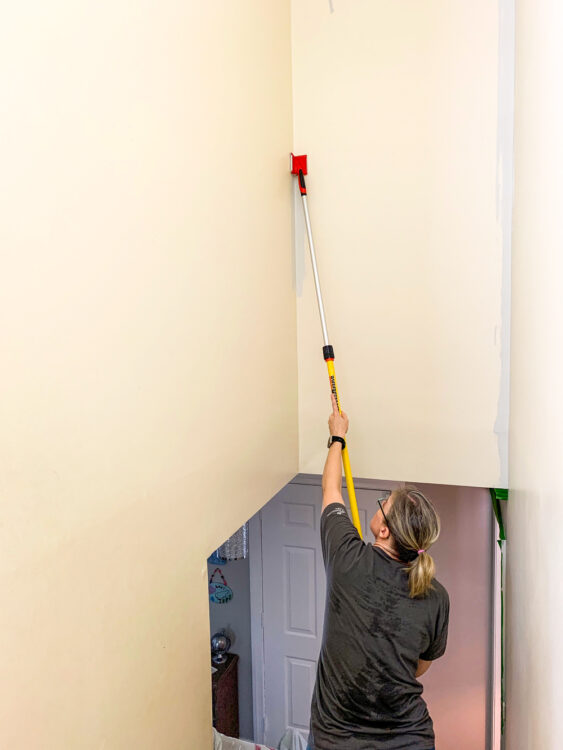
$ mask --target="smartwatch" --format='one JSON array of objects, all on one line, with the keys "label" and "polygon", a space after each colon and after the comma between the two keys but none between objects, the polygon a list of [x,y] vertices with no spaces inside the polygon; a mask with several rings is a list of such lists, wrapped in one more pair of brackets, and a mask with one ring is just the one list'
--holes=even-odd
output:
[{"label": "smartwatch", "polygon": [[328,438],[327,448],[329,448],[336,442],[337,442],[341,443],[342,449],[343,451],[346,447],[346,443],[345,439],[339,436],[332,436]]}]

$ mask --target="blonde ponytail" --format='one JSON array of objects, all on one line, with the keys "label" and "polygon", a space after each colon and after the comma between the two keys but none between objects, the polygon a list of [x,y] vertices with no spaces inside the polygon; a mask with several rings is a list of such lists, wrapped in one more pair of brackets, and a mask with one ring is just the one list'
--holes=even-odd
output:
[{"label": "blonde ponytail", "polygon": [[428,498],[415,487],[407,486],[393,492],[394,501],[387,515],[394,544],[400,558],[409,563],[405,569],[409,578],[409,589],[411,598],[423,597],[433,588],[432,584],[436,569],[434,561],[428,551],[431,545],[438,539],[440,532],[440,520],[434,507]]},{"label": "blonde ponytail", "polygon": [[429,553],[425,551],[420,554],[417,553],[417,557],[409,563],[406,569],[409,577],[409,588],[411,598],[416,598],[424,596],[432,587],[432,581],[435,576],[435,564],[433,559]]}]

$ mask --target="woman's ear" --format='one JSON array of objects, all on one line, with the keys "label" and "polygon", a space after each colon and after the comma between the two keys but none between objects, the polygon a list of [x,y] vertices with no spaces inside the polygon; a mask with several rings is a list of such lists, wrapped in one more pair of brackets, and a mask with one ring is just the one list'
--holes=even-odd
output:
[{"label": "woman's ear", "polygon": [[390,535],[390,533],[389,529],[385,523],[383,522],[380,528],[379,533],[379,537],[383,539],[388,539]]}]

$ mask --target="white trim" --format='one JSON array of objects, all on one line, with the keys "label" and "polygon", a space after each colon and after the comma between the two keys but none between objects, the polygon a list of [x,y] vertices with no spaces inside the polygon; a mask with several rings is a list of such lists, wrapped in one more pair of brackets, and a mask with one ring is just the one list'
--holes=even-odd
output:
[{"label": "white trim", "polygon": [[265,713],[264,704],[264,655],[263,620],[262,529],[261,513],[257,512],[249,521],[249,565],[250,587],[250,612],[252,667],[252,690],[253,712],[254,743],[263,745],[265,727],[264,722]]},{"label": "white trim", "polygon": [[493,581],[493,631],[491,685],[491,750],[501,750],[502,742],[501,728],[502,670],[501,654],[502,644],[502,621],[501,588],[502,584],[501,575],[501,549],[496,540],[497,525],[496,518],[493,522],[494,526]]}]

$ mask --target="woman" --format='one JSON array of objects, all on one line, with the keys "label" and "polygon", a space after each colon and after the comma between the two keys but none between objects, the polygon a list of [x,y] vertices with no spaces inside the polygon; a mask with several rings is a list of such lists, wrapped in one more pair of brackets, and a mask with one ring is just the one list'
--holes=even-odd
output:
[{"label": "woman", "polygon": [[324,630],[311,709],[310,750],[434,750],[435,741],[432,721],[421,695],[423,688],[418,679],[445,652],[449,617],[449,599],[446,590],[434,577],[435,565],[428,551],[440,534],[440,521],[432,504],[418,489],[407,487],[393,491],[389,497],[378,501],[380,507],[369,524],[376,541],[374,545],[364,544],[348,517],[341,493],[341,454],[349,424],[346,414],[340,414],[333,396],[333,412],[329,419],[330,445],[323,476],[323,501],[321,521],[321,541],[327,577],[327,591]]}]

